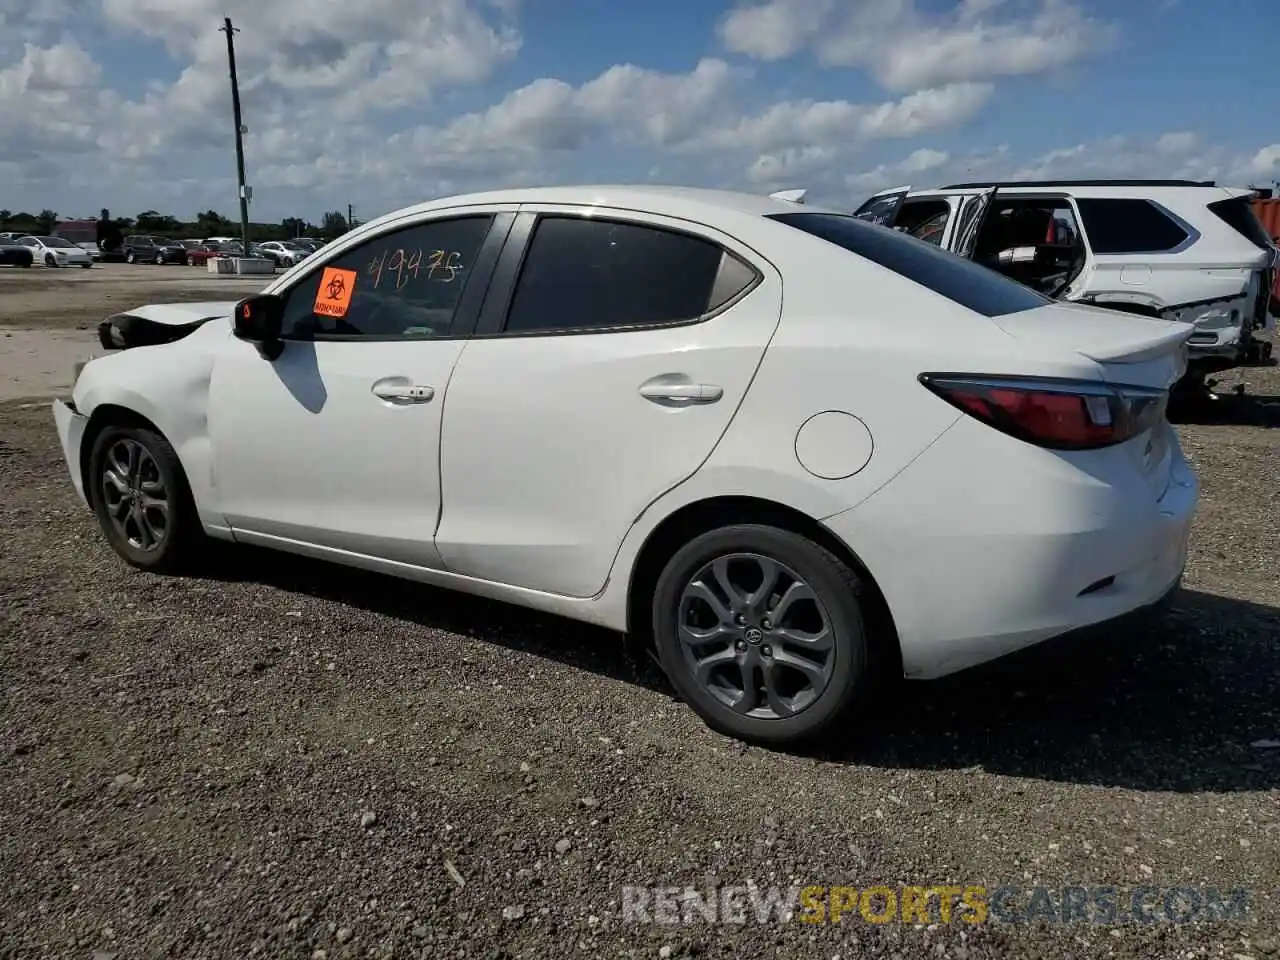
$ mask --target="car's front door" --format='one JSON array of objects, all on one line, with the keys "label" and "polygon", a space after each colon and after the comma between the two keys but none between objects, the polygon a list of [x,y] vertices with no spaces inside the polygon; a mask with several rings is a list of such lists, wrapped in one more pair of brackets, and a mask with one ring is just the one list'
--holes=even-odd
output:
[{"label": "car's front door", "polygon": [[216,361],[210,392],[210,427],[218,508],[239,540],[287,545],[289,541],[419,566],[439,566],[433,540],[440,509],[438,456],[441,412],[449,379],[475,318],[515,208],[453,212],[390,226],[379,235],[340,249],[283,291],[285,346],[276,360],[266,360],[255,345],[233,339]]},{"label": "car's front door", "polygon": [[892,227],[896,218],[910,191],[910,184],[888,189],[873,195],[852,213],[855,218],[885,226]]},{"label": "car's front door", "polygon": [[715,448],[742,400],[780,318],[783,282],[771,263],[726,235],[679,220],[610,209],[523,205],[489,293],[477,333],[462,353],[450,385],[441,442],[442,512],[436,543],[447,569],[468,576],[573,597],[589,597],[601,590],[626,531],[653,501],[694,474]]}]

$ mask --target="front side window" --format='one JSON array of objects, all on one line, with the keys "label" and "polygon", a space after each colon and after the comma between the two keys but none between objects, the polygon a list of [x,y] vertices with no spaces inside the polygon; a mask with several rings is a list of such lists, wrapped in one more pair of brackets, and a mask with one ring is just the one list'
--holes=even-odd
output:
[{"label": "front side window", "polygon": [[924,241],[940,246],[950,214],[950,204],[945,200],[915,200],[904,203],[894,223],[894,228]]},{"label": "front side window", "polygon": [[514,293],[505,329],[509,332],[591,330],[664,325],[694,321],[735,297],[757,280],[755,271],[713,242],[682,233],[644,225],[588,218],[547,216],[537,223]]},{"label": "front side window", "polygon": [[290,339],[311,339],[335,337],[397,337],[426,338],[447,336],[471,267],[489,231],[492,218],[487,215],[432,221],[384,234],[352,248],[312,272],[284,296],[283,335]]}]

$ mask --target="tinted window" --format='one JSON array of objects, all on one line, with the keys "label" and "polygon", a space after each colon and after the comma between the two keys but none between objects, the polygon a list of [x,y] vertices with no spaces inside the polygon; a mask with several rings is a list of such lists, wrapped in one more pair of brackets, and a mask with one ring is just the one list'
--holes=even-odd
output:
[{"label": "tinted window", "polygon": [[1076,199],[1089,245],[1095,254],[1112,254],[1162,252],[1173,250],[1188,238],[1188,232],[1155,205],[1146,200],[1126,199]]},{"label": "tinted window", "polygon": [[[680,233],[633,224],[583,218],[545,217],[537,224],[515,291],[505,330],[518,332],[610,328],[667,324],[694,320],[708,312],[724,254],[717,244]],[[730,298],[716,291],[721,302]]]},{"label": "tinted window", "polygon": [[1257,246],[1263,248],[1270,246],[1270,238],[1254,211],[1252,204],[1248,198],[1243,197],[1210,203],[1208,207],[1218,217]]},{"label": "tinted window", "polygon": [[835,214],[797,213],[770,215],[773,219],[825,240],[876,263],[970,309],[989,317],[1004,315],[1035,308],[1050,303],[1049,299],[993,271],[907,235],[862,222],[853,217]]},{"label": "tinted window", "polygon": [[874,197],[866,202],[853,215],[858,219],[877,224],[886,224],[904,195],[897,193],[884,196]]},{"label": "tinted window", "polygon": [[284,336],[296,339],[337,336],[430,337],[447,335],[471,267],[487,235],[491,219],[486,216],[453,219],[418,225],[379,236],[344,253],[314,270],[288,293],[283,316]]}]

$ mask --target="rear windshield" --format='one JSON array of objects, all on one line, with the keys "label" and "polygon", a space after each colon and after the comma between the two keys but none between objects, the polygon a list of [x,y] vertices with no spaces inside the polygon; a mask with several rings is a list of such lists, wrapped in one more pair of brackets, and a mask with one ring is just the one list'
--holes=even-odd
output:
[{"label": "rear windshield", "polygon": [[1036,308],[1051,303],[1050,299],[994,271],[920,240],[885,227],[862,222],[852,216],[820,213],[769,214],[768,217],[830,242],[891,270],[965,307],[988,317],[1002,316]]},{"label": "rear windshield", "polygon": [[1222,220],[1258,247],[1265,248],[1271,244],[1270,238],[1255,214],[1250,199],[1246,197],[1241,197],[1208,204],[1208,208]]}]

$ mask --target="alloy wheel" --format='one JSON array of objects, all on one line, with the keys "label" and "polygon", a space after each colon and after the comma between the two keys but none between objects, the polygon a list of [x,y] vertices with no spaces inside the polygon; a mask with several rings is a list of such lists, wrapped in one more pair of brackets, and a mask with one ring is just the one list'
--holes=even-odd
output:
[{"label": "alloy wheel", "polygon": [[170,499],[158,464],[150,452],[142,443],[130,438],[121,438],[107,450],[101,477],[101,489],[108,517],[118,533],[134,548],[145,551],[154,551],[163,544],[170,530]]},{"label": "alloy wheel", "polygon": [[732,553],[711,560],[691,577],[679,596],[677,632],[684,658],[694,681],[726,707],[743,716],[760,719],[781,719],[797,714],[817,701],[829,684],[835,664],[835,638],[830,614],[815,590],[791,568],[771,558],[754,553]]}]

